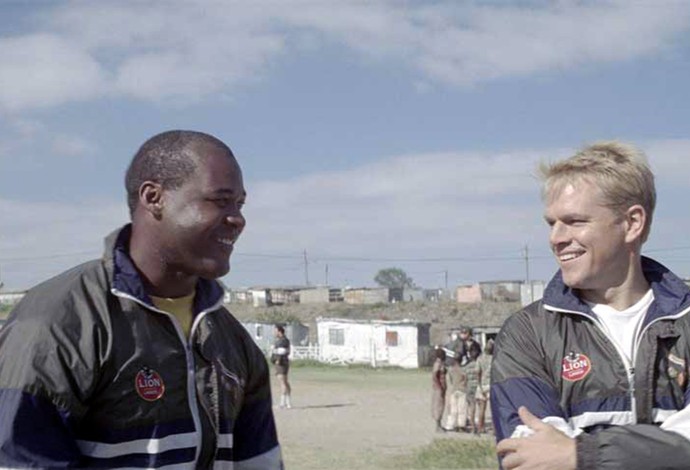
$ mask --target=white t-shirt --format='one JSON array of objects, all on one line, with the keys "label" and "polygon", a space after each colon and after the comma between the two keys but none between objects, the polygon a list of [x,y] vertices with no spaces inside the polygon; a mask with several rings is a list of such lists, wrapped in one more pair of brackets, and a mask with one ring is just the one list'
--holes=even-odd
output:
[{"label": "white t-shirt", "polygon": [[598,317],[609,335],[625,355],[629,361],[632,361],[632,353],[637,336],[642,322],[649,307],[654,300],[654,296],[651,288],[638,302],[623,311],[619,311],[614,308],[607,305],[601,304],[588,303],[593,311]]}]

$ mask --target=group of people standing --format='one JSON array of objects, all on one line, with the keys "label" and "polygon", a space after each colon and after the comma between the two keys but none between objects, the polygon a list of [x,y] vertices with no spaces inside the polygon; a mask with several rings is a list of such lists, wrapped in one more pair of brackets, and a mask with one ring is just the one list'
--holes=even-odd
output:
[{"label": "group of people standing", "polygon": [[435,359],[432,369],[432,417],[436,424],[436,430],[440,432],[453,431],[477,434],[486,432],[486,412],[488,404],[493,346],[493,341],[489,340],[485,346],[483,354],[481,345],[472,338],[472,330],[468,327],[461,327],[458,333],[452,333],[450,342],[444,346],[435,348]]}]

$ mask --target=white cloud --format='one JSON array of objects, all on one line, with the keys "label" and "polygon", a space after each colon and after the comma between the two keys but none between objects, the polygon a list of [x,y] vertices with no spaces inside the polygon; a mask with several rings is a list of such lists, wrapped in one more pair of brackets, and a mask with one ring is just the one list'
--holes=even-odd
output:
[{"label": "white cloud", "polygon": [[[419,282],[438,282],[438,271],[449,267],[466,280],[520,278],[525,275],[521,249],[528,244],[532,254],[532,277],[546,279],[556,268],[547,248],[547,229],[542,217],[539,182],[534,175],[538,161],[559,159],[572,154],[575,149],[547,148],[497,153],[452,153],[399,156],[347,171],[313,174],[289,180],[248,183],[247,228],[238,246],[238,253],[294,255],[292,259],[271,261],[284,266],[291,279],[300,279],[299,265],[301,252],[306,249],[322,269],[330,258],[332,279],[336,278],[335,265],[344,257],[379,259],[440,259],[445,261],[406,265],[407,270],[420,271]],[[662,215],[656,218],[650,245],[652,249],[686,246],[684,234],[690,230],[690,219],[674,210],[678,201],[665,197],[671,192],[685,188],[690,161],[680,157],[690,151],[690,140],[646,142],[661,195],[658,205]],[[257,269],[267,261],[261,258],[237,257],[229,282],[241,286],[255,269],[263,276],[280,276],[269,268]],[[360,283],[369,282],[375,269],[387,264],[383,261],[377,263],[347,262],[346,266],[358,266],[360,274],[344,272]],[[453,262],[454,258],[486,258],[504,258],[496,262]],[[690,265],[675,262],[672,251],[664,254],[672,268],[690,269]]]},{"label": "white cloud", "polygon": [[[497,153],[454,153],[407,155],[387,159],[345,171],[312,174],[283,181],[248,181],[247,229],[239,241],[230,279],[233,285],[267,282],[294,282],[300,278],[301,251],[306,249],[321,271],[330,259],[332,280],[338,283],[335,268],[343,257],[410,259],[438,258],[446,261],[416,265],[418,271],[433,273],[417,279],[421,283],[438,282],[438,273],[446,268],[454,269],[465,280],[519,278],[525,273],[520,251],[528,244],[533,257],[532,274],[533,278],[547,278],[555,267],[548,253],[538,183],[533,176],[535,165],[544,157],[561,158],[574,150],[545,148]],[[0,199],[0,210],[4,222],[0,237],[0,248],[3,279],[8,286],[25,287],[78,261],[99,255],[103,236],[127,219],[126,207],[119,201],[83,204],[27,203]],[[690,140],[644,142],[656,173],[659,192],[665,195],[685,189],[690,160],[681,157],[690,152]],[[687,246],[686,234],[690,232],[690,219],[676,209],[678,202],[664,195],[659,203],[649,248],[658,249]],[[360,273],[344,271],[356,285],[369,283],[375,269],[390,263],[382,262],[372,264],[351,262],[338,269],[358,269]],[[672,258],[679,252],[661,252],[672,268],[690,271],[690,263],[680,264]],[[503,256],[504,261],[453,263],[452,258],[479,258]],[[290,258],[252,258],[252,254],[294,256]],[[85,253],[84,255],[53,258],[55,254]],[[25,261],[5,262],[11,256]]]},{"label": "white cloud", "polygon": [[104,88],[104,75],[99,64],[85,51],[65,38],[52,34],[35,34],[24,36],[0,39],[0,108],[5,108],[11,111],[29,108],[52,106],[71,101],[87,100],[101,93]]},{"label": "white cloud", "polygon": [[96,146],[92,143],[82,137],[71,135],[59,134],[53,137],[51,145],[52,149],[56,154],[71,157],[87,156],[94,153],[96,150]]},{"label": "white cloud", "polygon": [[650,165],[655,174],[657,181],[661,181],[682,187],[686,187],[688,183],[688,178],[689,172],[680,170],[686,168],[690,162],[690,139],[675,139],[673,140],[660,140],[648,142],[644,147]]},{"label": "white cloud", "polygon": [[17,155],[22,155],[22,150],[26,148],[44,136],[43,132],[45,131],[43,124],[39,121],[19,117],[11,115],[4,116],[0,112],[0,117],[5,125],[0,127],[0,163],[4,161],[15,161]]},{"label": "white cloud", "polygon": [[[483,245],[504,242],[513,237],[512,232],[503,230],[507,225],[518,231],[529,232],[536,223],[540,225],[540,216],[535,205],[539,203],[538,184],[532,175],[538,155],[528,152],[516,152],[496,155],[478,154],[436,154],[398,157],[339,173],[314,174],[283,182],[262,182],[249,187],[247,240],[241,243],[249,250],[269,246],[278,251],[295,251],[295,240],[322,253],[335,252],[371,256],[381,253],[383,240],[392,253],[401,252],[420,258],[431,252],[439,254],[445,250],[474,246],[480,233]],[[487,215],[496,219],[497,224],[487,224]],[[475,235],[459,238],[451,234],[470,233]],[[274,236],[277,227],[284,236],[278,238]]]},{"label": "white cloud", "polygon": [[468,5],[462,6],[446,3],[417,7],[399,3],[375,4],[344,3],[337,6],[318,4],[312,8],[292,10],[287,17],[295,24],[316,29],[339,40],[366,55],[399,59],[418,70],[430,80],[455,85],[468,85],[496,78],[526,75],[554,69],[571,68],[584,64],[625,60],[664,50],[672,45],[678,33],[687,29],[690,12],[682,2],[666,2],[663,8],[644,2],[609,2],[596,4],[568,3],[524,6]]},{"label": "white cloud", "polygon": [[[53,130],[41,120],[22,118],[10,113],[4,120],[5,127],[0,126],[0,163],[14,164],[16,169],[19,165],[28,166],[33,166],[37,169],[43,166],[46,158],[73,157],[92,156],[97,150],[97,146],[84,136],[70,134]],[[21,160],[17,163],[17,156],[21,156]]]},{"label": "white cloud", "polygon": [[423,51],[418,57],[418,65],[436,79],[452,83],[472,83],[494,78],[517,75],[525,75],[545,70],[571,68],[592,63],[621,61],[660,51],[671,44],[675,35],[687,28],[688,10],[681,4],[668,3],[669,8],[659,8],[643,2],[629,2],[616,4],[574,5],[536,10],[521,8],[498,8],[476,9],[469,14],[469,27],[465,28],[449,25],[436,35],[427,34],[419,46]]},{"label": "white cloud", "polygon": [[118,93],[144,100],[161,100],[172,98],[193,101],[224,91],[232,90],[237,84],[254,81],[262,75],[268,63],[283,51],[283,33],[272,31],[268,23],[272,20],[263,8],[240,2],[179,2],[171,7],[171,2],[149,2],[144,4],[118,3],[92,5],[74,2],[51,17],[52,26],[86,47],[114,74],[113,89]]},{"label": "white cloud", "polygon": [[26,288],[44,279],[85,260],[98,257],[102,254],[103,238],[119,224],[128,220],[126,208],[122,202],[92,201],[88,205],[82,203],[76,204],[45,202],[32,202],[18,201],[0,198],[0,212],[3,218],[3,229],[0,233],[0,265],[2,277],[7,289],[16,288]]},{"label": "white cloud", "polygon": [[608,2],[604,3],[538,2],[522,6],[474,3],[464,4],[447,3],[421,4],[402,2],[178,2],[100,2],[96,4],[72,2],[37,11],[37,29],[28,35],[0,38],[0,107],[16,110],[50,106],[112,94],[157,101],[172,98],[188,102],[219,94],[232,96],[237,86],[263,78],[273,64],[288,57],[293,48],[316,56],[320,43],[338,43],[373,61],[371,67],[393,63],[417,71],[410,83],[425,88],[434,83],[460,87],[503,77],[521,76],[583,65],[627,60],[672,49],[679,33],[687,29],[690,12],[683,2],[665,2],[663,8],[647,2]]}]

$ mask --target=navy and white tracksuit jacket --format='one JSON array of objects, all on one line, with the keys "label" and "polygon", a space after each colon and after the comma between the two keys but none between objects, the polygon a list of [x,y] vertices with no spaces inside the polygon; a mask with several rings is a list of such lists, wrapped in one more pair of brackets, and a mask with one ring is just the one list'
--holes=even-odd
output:
[{"label": "navy and white tracksuit jacket", "polygon": [[690,388],[688,384],[688,366],[690,362],[690,291],[683,281],[657,262],[643,257],[642,262],[644,274],[651,286],[654,297],[636,338],[632,361],[625,359],[605,332],[595,314],[563,282],[559,271],[548,285],[543,298],[507,319],[497,338],[492,371],[491,404],[497,440],[519,435],[524,428],[517,414],[518,407],[523,405],[541,419],[577,437],[577,469],[690,469]]},{"label": "navy and white tracksuit jacket", "polygon": [[0,468],[129,468],[277,470],[283,467],[272,410],[267,360],[239,322],[223,307],[223,290],[216,281],[200,280],[197,285],[192,329],[188,340],[174,317],[154,307],[127,252],[130,229],[129,225],[108,237],[104,259],[84,263],[31,289],[15,308],[0,333]]}]

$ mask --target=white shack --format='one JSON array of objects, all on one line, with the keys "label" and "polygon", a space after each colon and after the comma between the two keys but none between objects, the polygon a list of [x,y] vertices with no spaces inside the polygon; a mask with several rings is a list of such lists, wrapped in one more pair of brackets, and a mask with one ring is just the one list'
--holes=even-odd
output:
[{"label": "white shack", "polygon": [[316,319],[320,361],[334,363],[357,363],[370,364],[374,367],[385,366],[396,366],[406,368],[415,368],[428,365],[431,351],[430,340],[430,324],[413,320],[388,321],[380,320],[360,320],[329,318],[321,318]]}]

